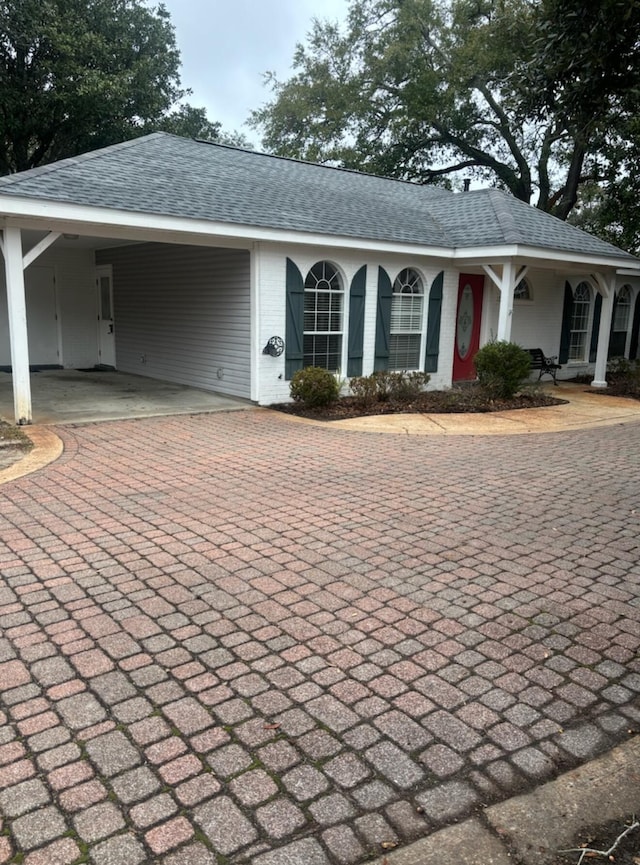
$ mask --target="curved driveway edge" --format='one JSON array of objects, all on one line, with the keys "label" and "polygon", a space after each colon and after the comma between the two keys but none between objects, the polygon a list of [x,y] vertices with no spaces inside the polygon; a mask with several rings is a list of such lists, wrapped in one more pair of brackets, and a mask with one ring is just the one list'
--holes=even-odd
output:
[{"label": "curved driveway edge", "polygon": [[63,443],[53,430],[45,426],[24,426],[23,431],[29,438],[33,444],[33,449],[24,456],[11,465],[0,471],[0,486],[10,481],[16,480],[45,467],[59,458],[63,452]]},{"label": "curved driveway edge", "polygon": [[530,409],[522,409],[489,413],[401,414],[379,415],[327,422],[312,420],[285,415],[288,419],[305,424],[322,424],[336,429],[374,433],[391,433],[416,436],[442,436],[471,435],[475,436],[549,433],[616,425],[640,421],[640,400],[608,395],[602,392],[590,391],[586,385],[561,385],[548,392],[557,397],[568,400],[567,404]]}]

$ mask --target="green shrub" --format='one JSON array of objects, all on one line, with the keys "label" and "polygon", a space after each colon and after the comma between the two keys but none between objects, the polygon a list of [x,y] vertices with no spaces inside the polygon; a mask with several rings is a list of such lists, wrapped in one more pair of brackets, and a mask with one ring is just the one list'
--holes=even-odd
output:
[{"label": "green shrub", "polygon": [[429,374],[421,372],[397,372],[382,370],[375,372],[368,376],[353,377],[350,381],[350,389],[358,404],[367,408],[377,402],[410,402],[416,399],[430,380]]},{"label": "green shrub", "polygon": [[352,377],[349,382],[349,388],[358,405],[365,408],[369,407],[379,401],[378,390],[378,384],[375,375]]},{"label": "green shrub", "polygon": [[481,348],[473,360],[480,384],[491,398],[508,399],[512,398],[529,376],[531,369],[531,357],[527,351],[514,343],[503,341],[492,341]]},{"label": "green shrub", "polygon": [[615,393],[626,396],[640,397],[640,359],[630,360],[623,357],[615,357],[608,362],[607,369],[607,380],[611,388]]},{"label": "green shrub", "polygon": [[401,402],[410,402],[416,399],[431,379],[429,373],[414,371],[412,372],[403,372],[395,373],[395,377],[393,382],[392,399]]},{"label": "green shrub", "polygon": [[307,367],[295,372],[290,383],[290,395],[294,401],[303,403],[306,407],[320,407],[329,405],[337,400],[340,392],[340,383],[334,374],[323,368],[317,367]]}]

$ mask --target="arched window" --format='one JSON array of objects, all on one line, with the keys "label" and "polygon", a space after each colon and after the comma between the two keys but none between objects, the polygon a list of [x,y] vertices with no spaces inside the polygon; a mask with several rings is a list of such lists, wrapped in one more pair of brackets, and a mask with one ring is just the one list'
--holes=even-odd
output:
[{"label": "arched window", "polygon": [[575,288],[570,327],[569,361],[584,361],[586,357],[588,339],[588,331],[590,320],[592,292],[587,282],[582,282]]},{"label": "arched window", "polygon": [[415,370],[420,368],[420,353],[423,319],[424,289],[422,279],[414,269],[406,268],[400,272],[393,284],[391,307],[391,317],[389,359],[389,370]]},{"label": "arched window", "polygon": [[609,345],[608,358],[625,356],[627,342],[627,334],[631,318],[631,309],[632,291],[630,285],[623,285],[616,294],[613,319],[612,320]]},{"label": "arched window", "polygon": [[304,283],[304,323],[303,358],[304,366],[318,366],[336,373],[341,368],[343,323],[344,295],[342,281],[338,272],[332,264],[326,261],[315,263],[308,273]]},{"label": "arched window", "polygon": [[532,299],[530,285],[527,279],[523,277],[518,283],[515,287],[514,292],[514,300],[526,300],[528,301]]},{"label": "arched window", "polygon": [[626,334],[629,325],[631,305],[631,291],[630,286],[625,285],[618,291],[613,326],[613,332],[623,332]]}]

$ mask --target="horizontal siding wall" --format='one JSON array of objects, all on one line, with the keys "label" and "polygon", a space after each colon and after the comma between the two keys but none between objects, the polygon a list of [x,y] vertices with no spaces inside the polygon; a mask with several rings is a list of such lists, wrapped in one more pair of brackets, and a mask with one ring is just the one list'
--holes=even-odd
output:
[{"label": "horizontal siding wall", "polygon": [[[83,250],[75,251],[55,248],[55,244],[51,251],[51,260],[55,267],[62,350],[62,363],[65,368],[88,368],[98,363],[97,318],[97,298],[95,281],[94,250]],[[42,258],[43,263],[50,259],[46,253]]]},{"label": "horizontal siding wall", "polygon": [[113,265],[114,315],[116,339],[116,365],[119,370],[242,397],[250,398],[250,256],[248,251],[159,244],[141,244],[96,252],[96,263]]},{"label": "horizontal siding wall", "polygon": [[[60,338],[60,353],[57,357],[46,358],[47,362],[60,364],[67,368],[90,367],[98,362],[97,331],[97,309],[93,250],[60,247],[54,244],[25,271],[25,283],[29,297],[29,286],[38,273],[38,268],[52,268],[55,280],[55,300],[58,319],[51,319],[49,323],[50,332],[46,339],[48,344]],[[0,265],[0,366],[7,366],[11,364],[4,267]],[[38,362],[36,356],[31,362]]]},{"label": "horizontal siding wall", "polygon": [[[514,301],[511,335],[511,340],[524,348],[541,348],[546,356],[555,356],[559,355],[565,281],[567,276],[548,270],[536,270],[532,268],[527,273],[526,277],[531,289],[531,300]],[[484,285],[490,287],[492,298],[490,306],[491,312],[491,336],[495,337],[497,330],[499,307],[499,291],[488,278]],[[563,365],[563,369],[558,372],[558,379],[570,378],[577,374],[593,369],[593,364],[581,363],[582,364]],[[537,379],[538,373],[534,372],[532,377]],[[551,380],[545,376],[544,381]]]}]

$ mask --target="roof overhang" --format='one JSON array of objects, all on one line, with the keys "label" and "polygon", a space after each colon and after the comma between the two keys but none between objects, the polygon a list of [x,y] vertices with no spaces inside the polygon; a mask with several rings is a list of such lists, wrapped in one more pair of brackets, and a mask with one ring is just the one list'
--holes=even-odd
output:
[{"label": "roof overhang", "polygon": [[572,251],[556,250],[544,247],[533,247],[520,244],[470,248],[455,248],[453,260],[462,265],[501,263],[508,261],[529,262],[542,269],[556,270],[560,265],[565,269],[568,265],[577,272],[586,272],[594,270],[612,270],[625,275],[640,276],[640,259],[635,264],[633,258],[621,251],[619,258]]},{"label": "roof overhang", "polygon": [[333,235],[250,225],[130,211],[16,196],[0,195],[0,228],[9,225],[46,232],[54,231],[127,241],[177,243],[181,244],[249,248],[256,242],[270,242],[330,248],[354,249],[389,254],[426,257],[468,267],[511,261],[527,262],[546,269],[569,268],[578,272],[598,270],[613,270],[627,276],[640,276],[640,260],[635,264],[634,259],[621,252],[620,258],[514,244],[468,247],[428,246],[418,243]]}]

